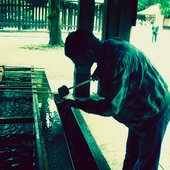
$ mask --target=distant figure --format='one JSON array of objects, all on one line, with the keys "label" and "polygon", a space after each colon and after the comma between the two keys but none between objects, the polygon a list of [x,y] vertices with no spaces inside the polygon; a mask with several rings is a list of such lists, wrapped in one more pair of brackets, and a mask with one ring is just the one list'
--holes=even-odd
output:
[{"label": "distant figure", "polygon": [[154,25],[153,23],[152,30],[152,43],[157,41],[157,37],[159,29],[159,26],[154,26]]}]

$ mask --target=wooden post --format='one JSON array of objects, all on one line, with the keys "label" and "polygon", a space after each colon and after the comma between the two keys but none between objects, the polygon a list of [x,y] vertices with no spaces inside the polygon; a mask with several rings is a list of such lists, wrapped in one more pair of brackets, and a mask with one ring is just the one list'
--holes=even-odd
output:
[{"label": "wooden post", "polygon": [[[85,29],[91,31],[93,31],[94,17],[95,1],[93,0],[89,0],[83,1],[85,0],[79,0],[78,20],[78,28],[81,29]],[[75,67],[74,70],[74,85],[75,85],[83,81],[90,79],[90,72],[91,68],[89,67]],[[88,97],[90,94],[90,83],[87,84],[81,87],[76,88],[73,92],[74,96],[79,97]]]},{"label": "wooden post", "polygon": [[103,13],[104,11],[103,18],[103,25],[102,38],[103,40],[106,39],[110,38],[114,36],[118,36],[119,32],[119,27],[120,11],[120,0],[105,0],[104,3],[104,9]]},{"label": "wooden post", "polygon": [[137,6],[137,0],[131,0],[127,3],[125,4],[123,0],[121,0],[121,5],[120,22],[119,33],[119,37],[128,41],[129,41],[130,37],[131,27],[135,25],[136,24],[136,20]]},{"label": "wooden post", "polygon": [[95,1],[96,0],[89,0],[83,1],[85,0],[79,0],[79,7],[78,14],[79,12],[78,19],[78,28],[85,29],[91,31],[93,31],[94,17]]},{"label": "wooden post", "polygon": [[137,0],[131,0],[127,2],[129,3],[124,3],[124,1],[122,0],[105,0],[104,3],[104,13],[103,24],[104,26],[102,35],[102,39],[106,39],[111,38],[114,36],[116,36],[126,40],[129,41],[130,33],[132,24],[133,25],[135,25],[136,17],[137,4]]}]

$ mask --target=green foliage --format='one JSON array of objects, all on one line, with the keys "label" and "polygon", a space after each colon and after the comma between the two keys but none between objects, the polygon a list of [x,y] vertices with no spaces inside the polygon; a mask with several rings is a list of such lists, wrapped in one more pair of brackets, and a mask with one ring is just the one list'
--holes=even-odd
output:
[{"label": "green foliage", "polygon": [[164,15],[164,17],[169,18],[170,18],[170,0],[138,0],[138,11],[144,10],[145,9],[152,5],[157,4],[155,3],[160,3],[160,7],[162,15]]},{"label": "green foliage", "polygon": [[160,3],[162,1],[160,0],[138,0],[138,11],[144,10],[144,9],[148,8],[148,7],[153,5],[157,3]]},{"label": "green foliage", "polygon": [[145,3],[144,0],[139,0],[138,3],[138,11],[141,11],[145,9],[146,8],[147,8]]},{"label": "green foliage", "polygon": [[170,18],[170,0],[161,0],[161,4],[160,2],[161,6],[160,5],[162,16],[163,14],[165,18]]}]

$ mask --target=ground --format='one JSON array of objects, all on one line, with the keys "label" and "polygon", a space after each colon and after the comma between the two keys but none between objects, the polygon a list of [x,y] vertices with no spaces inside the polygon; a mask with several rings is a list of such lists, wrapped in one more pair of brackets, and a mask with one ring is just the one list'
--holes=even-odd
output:
[{"label": "ground", "polygon": [[[61,47],[57,47],[51,48],[47,46],[49,40],[48,36],[48,32],[43,30],[39,32],[0,32],[0,49],[1,53],[0,60],[0,65],[17,66],[33,66],[39,68],[44,68],[46,73],[48,77],[49,82],[53,92],[57,91],[57,88],[64,84],[71,86],[73,81],[73,77],[74,67],[72,63],[68,58],[64,56],[64,49]],[[124,158],[125,150],[125,144],[127,133],[127,129],[122,125],[118,123],[114,120],[110,118],[105,118],[98,116],[90,115],[83,113],[84,116],[87,121],[90,128],[102,150],[110,165],[113,170],[121,170],[122,164]],[[151,42],[151,31],[150,27],[144,27],[137,26],[132,29],[131,42],[136,46],[143,50],[149,57],[149,58],[154,64],[162,74],[169,86],[170,84],[170,78],[168,77],[170,72],[169,59],[169,48],[170,30],[160,30],[158,36],[158,40],[155,44]],[[170,129],[168,126],[168,130],[164,139],[162,148],[161,159],[160,163],[159,170],[170,170],[170,152],[168,144],[170,137]],[[68,33],[62,33],[63,39],[64,40]]]}]

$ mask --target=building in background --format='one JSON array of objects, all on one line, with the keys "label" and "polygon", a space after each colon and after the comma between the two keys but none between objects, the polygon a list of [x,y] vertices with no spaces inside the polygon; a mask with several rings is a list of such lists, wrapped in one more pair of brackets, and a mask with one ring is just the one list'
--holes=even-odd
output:
[{"label": "building in background", "polygon": [[161,28],[170,28],[170,18],[165,18],[161,13],[160,4],[156,4],[154,5],[153,5],[149,7],[144,10],[141,11],[137,13],[137,17],[138,21],[142,24],[148,25],[149,24],[153,24],[154,22],[154,24],[159,26]]}]

